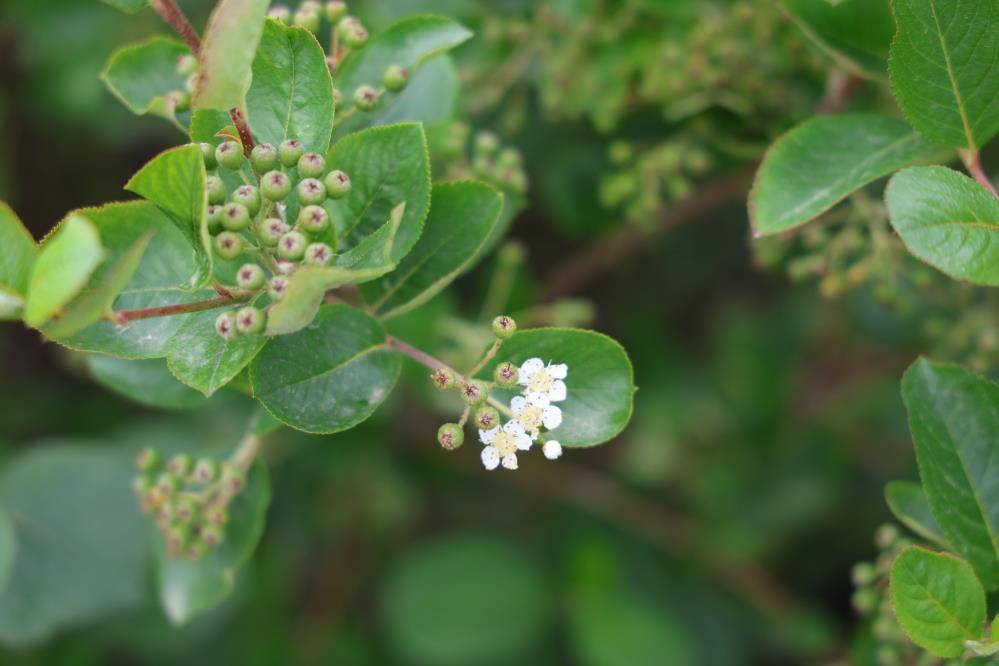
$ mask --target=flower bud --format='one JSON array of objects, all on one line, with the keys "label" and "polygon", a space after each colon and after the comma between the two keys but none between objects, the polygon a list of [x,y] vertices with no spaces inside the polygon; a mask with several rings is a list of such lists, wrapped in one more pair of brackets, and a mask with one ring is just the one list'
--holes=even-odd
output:
[{"label": "flower bud", "polygon": [[217,166],[217,161],[215,157],[215,148],[209,143],[200,143],[199,145],[201,149],[204,163],[207,170],[214,170]]},{"label": "flower bud", "polygon": [[268,218],[258,227],[258,235],[263,245],[269,247],[273,247],[277,245],[281,236],[288,232],[291,229],[281,219],[275,218]]},{"label": "flower bud", "polygon": [[409,73],[407,69],[399,65],[390,65],[385,71],[383,75],[383,84],[388,91],[393,92],[400,92],[408,85]]},{"label": "flower bud", "polygon": [[167,465],[167,470],[174,475],[182,478],[187,476],[193,468],[193,461],[190,455],[186,454],[177,454],[170,459]]},{"label": "flower bud", "polygon": [[268,293],[271,299],[275,301],[280,300],[287,288],[288,278],[282,275],[278,275],[271,278],[268,284]]},{"label": "flower bud", "polygon": [[460,390],[461,396],[465,403],[471,406],[475,406],[484,403],[488,397],[488,387],[483,381],[472,379],[464,382],[460,385]]},{"label": "flower bud", "polygon": [[430,379],[434,386],[439,390],[446,390],[452,387],[455,382],[455,375],[449,368],[439,367],[431,372]]},{"label": "flower bud", "polygon": [[443,449],[451,451],[458,448],[463,444],[464,438],[464,434],[462,428],[456,423],[445,423],[439,428],[437,436],[438,440]]},{"label": "flower bud", "polygon": [[479,408],[476,412],[474,419],[475,427],[482,430],[490,430],[499,424],[500,415],[496,409],[487,405]]},{"label": "flower bud", "polygon": [[268,11],[267,16],[285,24],[290,24],[292,15],[291,11],[287,6],[281,5],[273,5]]},{"label": "flower bud", "polygon": [[296,231],[290,231],[281,237],[277,246],[277,252],[279,256],[290,261],[299,261],[303,256],[307,245],[307,241],[303,234]]},{"label": "flower bud", "polygon": [[362,111],[370,111],[375,108],[379,99],[379,92],[369,85],[361,85],[355,91],[353,98],[355,106]]},{"label": "flower bud", "polygon": [[206,211],[205,218],[207,230],[212,236],[222,230],[221,216],[222,212],[222,206],[213,204],[206,207]]},{"label": "flower bud", "polygon": [[222,211],[221,218],[222,226],[229,231],[242,231],[248,227],[250,220],[250,214],[246,206],[240,203],[233,202],[226,205]]},{"label": "flower bud", "polygon": [[145,472],[154,472],[158,470],[162,464],[162,457],[155,449],[148,447],[140,451],[136,456],[135,463],[138,470]]},{"label": "flower bud", "polygon": [[264,197],[271,201],[279,201],[285,198],[291,190],[291,181],[288,175],[280,171],[273,170],[266,173],[261,180],[261,192]]},{"label": "flower bud", "polygon": [[237,170],[242,166],[244,157],[242,148],[239,143],[230,140],[222,143],[216,148],[215,155],[218,164],[227,169],[233,170]]},{"label": "flower bud", "polygon": [[236,328],[238,332],[244,335],[253,335],[263,332],[266,322],[266,315],[259,309],[252,306],[245,306],[236,312]]},{"label": "flower bud", "polygon": [[504,362],[497,365],[494,371],[494,379],[499,386],[506,388],[513,388],[518,384],[519,376],[519,370],[516,365],[510,362]]},{"label": "flower bud", "polygon": [[503,340],[507,339],[513,335],[517,329],[516,323],[513,318],[506,315],[502,315],[495,317],[492,323],[492,329],[494,334],[498,339]]},{"label": "flower bud", "polygon": [[183,497],[177,501],[172,511],[174,517],[179,521],[186,523],[194,521],[198,514],[199,510],[199,506],[197,502],[188,497]]},{"label": "flower bud", "polygon": [[297,163],[300,176],[304,178],[320,178],[325,171],[325,160],[319,153],[311,152],[301,156]]},{"label": "flower bud", "polygon": [[221,475],[221,482],[225,491],[230,494],[234,495],[242,491],[245,486],[246,481],[244,472],[233,464],[227,462],[222,464]]},{"label": "flower bud", "polygon": [[300,142],[296,139],[287,139],[281,143],[278,150],[281,163],[288,168],[296,166],[303,153],[303,149]]},{"label": "flower bud", "polygon": [[214,460],[210,458],[202,458],[197,461],[192,474],[194,480],[200,483],[209,483],[213,481],[217,478],[219,470],[219,464]]},{"label": "flower bud", "polygon": [[349,193],[351,189],[351,182],[349,176],[341,170],[333,170],[325,178],[324,183],[326,190],[327,196],[332,199],[340,199]]},{"label": "flower bud", "polygon": [[214,247],[218,255],[225,260],[232,260],[239,256],[243,250],[243,238],[237,234],[231,231],[223,231],[215,237]]},{"label": "flower bud", "polygon": [[236,280],[239,287],[246,290],[255,291],[261,288],[266,281],[266,277],[262,268],[258,264],[247,263],[240,267],[236,275]]},{"label": "flower bud", "polygon": [[304,206],[317,205],[323,203],[326,198],[326,193],[325,186],[316,178],[309,177],[304,179],[297,185],[297,192],[300,203]]},{"label": "flower bud", "polygon": [[474,150],[477,155],[490,156],[494,154],[500,147],[500,141],[496,134],[487,130],[483,130],[476,133],[474,140]]},{"label": "flower bud", "polygon": [[219,177],[215,176],[208,176],[206,180],[206,184],[209,204],[218,205],[224,204],[227,193],[225,185]]},{"label": "flower bud", "polygon": [[244,206],[251,217],[256,215],[260,208],[261,204],[261,198],[258,189],[252,185],[246,184],[237,188],[233,194],[233,201]]},{"label": "flower bud", "polygon": [[359,23],[355,23],[348,26],[343,32],[341,36],[346,46],[352,49],[359,49],[363,48],[367,41],[369,36],[367,29]]},{"label": "flower bud", "polygon": [[555,460],[561,457],[563,451],[560,442],[553,440],[549,440],[544,443],[542,448],[544,457],[550,460]]},{"label": "flower bud", "polygon": [[204,510],[203,517],[208,524],[220,527],[226,524],[229,518],[227,509],[223,506],[211,506]]},{"label": "flower bud", "polygon": [[195,56],[188,54],[183,54],[177,58],[176,67],[176,71],[183,76],[188,76],[194,73],[197,69],[198,65],[198,61]]},{"label": "flower bud", "polygon": [[263,143],[255,146],[251,152],[251,163],[255,172],[261,174],[273,170],[277,164],[278,160],[278,153],[276,148],[270,143]]},{"label": "flower bud", "polygon": [[325,243],[317,242],[309,245],[306,249],[304,257],[304,262],[311,265],[326,266],[330,264],[333,258],[333,249]]},{"label": "flower bud", "polygon": [[324,10],[325,17],[328,22],[334,24],[336,23],[345,16],[348,10],[346,3],[340,0],[331,0],[325,3]]},{"label": "flower bud", "polygon": [[311,234],[317,234],[326,230],[329,225],[329,216],[325,209],[318,205],[308,205],[301,209],[297,222],[300,227]]}]

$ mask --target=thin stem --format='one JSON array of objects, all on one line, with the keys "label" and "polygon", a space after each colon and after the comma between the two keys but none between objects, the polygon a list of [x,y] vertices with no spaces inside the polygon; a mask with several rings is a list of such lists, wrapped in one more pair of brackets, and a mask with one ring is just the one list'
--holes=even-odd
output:
[{"label": "thin stem", "polygon": [[463,428],[467,422],[471,411],[471,406],[466,406],[459,420],[458,425]]},{"label": "thin stem", "polygon": [[249,157],[255,145],[252,135],[246,121],[245,115],[242,110],[237,107],[234,107],[229,110],[229,114],[237,131],[238,131],[245,155]]},{"label": "thin stem", "polygon": [[151,0],[150,5],[155,12],[179,34],[195,56],[199,55],[201,47],[200,38],[180,8],[174,0]]},{"label": "thin stem", "polygon": [[106,318],[120,326],[136,320],[167,316],[204,311],[248,301],[253,296],[252,292],[230,290],[230,296],[221,295],[215,298],[187,303],[174,304],[140,309],[115,311]]},{"label": "thin stem", "polygon": [[263,443],[263,438],[257,435],[251,433],[247,433],[240,442],[236,449],[230,457],[231,462],[236,466],[247,473],[259,452]]},{"label": "thin stem", "polygon": [[352,116],[357,113],[358,110],[356,106],[352,106],[342,113],[335,116],[333,124],[333,128],[335,129],[341,124],[345,121]]},{"label": "thin stem", "polygon": [[979,152],[970,150],[958,150],[959,153],[970,175],[990,192],[997,199],[999,199],[999,193],[984,171],[981,164]]},{"label": "thin stem", "polygon": [[499,349],[502,343],[502,340],[497,339],[483,357],[465,376],[466,380],[476,375],[495,355]]}]

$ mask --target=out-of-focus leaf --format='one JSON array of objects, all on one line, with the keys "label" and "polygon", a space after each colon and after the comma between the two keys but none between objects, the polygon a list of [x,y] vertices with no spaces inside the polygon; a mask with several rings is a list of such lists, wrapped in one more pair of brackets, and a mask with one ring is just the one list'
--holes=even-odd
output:
[{"label": "out-of-focus leaf", "polygon": [[186,84],[185,77],[177,71],[177,59],[191,52],[182,42],[160,36],[155,36],[146,41],[121,47],[112,54],[100,76],[108,88],[131,112],[140,115],[150,113],[177,123],[174,105],[166,98],[169,93],[177,91],[185,92]]},{"label": "out-of-focus leaf", "polygon": [[0,320],[20,318],[30,279],[32,269],[38,250],[32,237],[11,208],[5,202],[0,202]]},{"label": "out-of-focus leaf", "polygon": [[252,61],[263,32],[264,22],[269,0],[220,0],[211,14],[203,37],[197,86],[191,102],[193,109],[219,109],[244,108],[246,93],[250,85]]},{"label": "out-of-focus leaf", "polygon": [[148,5],[148,0],[102,0],[102,2],[129,14],[134,14],[143,8]]},{"label": "out-of-focus leaf", "polygon": [[861,76],[884,79],[887,75],[887,61],[890,43],[894,32],[894,25],[888,0],[870,0],[839,2],[832,3],[827,0],[782,0],[782,4],[794,20],[810,38],[842,67]]},{"label": "out-of-focus leaf", "polygon": [[933,515],[928,500],[919,483],[911,482],[897,481],[888,483],[885,488],[886,500],[893,514],[904,524],[920,536],[945,548],[950,547],[942,530]]},{"label": "out-of-focus leaf", "polygon": [[93,379],[99,384],[129,399],[152,407],[164,409],[189,409],[205,405],[205,400],[202,395],[178,381],[168,370],[164,361],[159,359],[137,360],[127,360],[101,354],[92,354],[87,356],[87,366]]}]

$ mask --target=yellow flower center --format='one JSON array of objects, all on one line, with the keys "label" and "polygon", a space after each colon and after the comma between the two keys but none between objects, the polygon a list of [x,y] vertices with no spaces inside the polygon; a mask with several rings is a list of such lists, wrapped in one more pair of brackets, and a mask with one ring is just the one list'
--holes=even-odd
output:
[{"label": "yellow flower center", "polygon": [[543,368],[529,377],[528,392],[537,392],[547,394],[555,381],[553,377]]},{"label": "yellow flower center", "polygon": [[542,410],[538,407],[531,405],[526,405],[523,409],[516,417],[516,421],[521,425],[526,432],[531,433],[539,429],[542,424]]},{"label": "yellow flower center", "polygon": [[515,439],[512,435],[501,430],[499,431],[492,442],[492,446],[496,449],[500,456],[502,458],[517,451]]}]

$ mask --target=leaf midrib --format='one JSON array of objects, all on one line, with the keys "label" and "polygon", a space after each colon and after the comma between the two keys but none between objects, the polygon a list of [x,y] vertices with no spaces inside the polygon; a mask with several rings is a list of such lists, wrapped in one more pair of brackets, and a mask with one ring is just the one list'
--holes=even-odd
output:
[{"label": "leaf midrib", "polygon": [[936,0],[929,0],[929,4],[945,64],[948,79],[950,83],[964,131],[965,136],[968,141],[968,147],[971,151],[976,149],[974,138],[963,99],[957,84],[957,80],[952,65],[948,48],[945,41],[936,8]]}]

